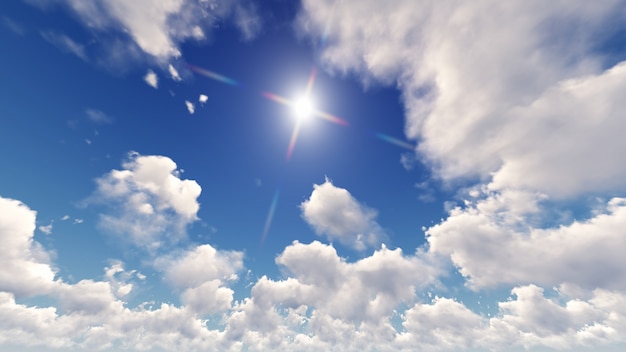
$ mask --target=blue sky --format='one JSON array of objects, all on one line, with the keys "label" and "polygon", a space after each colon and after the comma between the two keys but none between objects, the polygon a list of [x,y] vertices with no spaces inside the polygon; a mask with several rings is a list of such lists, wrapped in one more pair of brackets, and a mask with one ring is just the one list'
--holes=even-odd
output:
[{"label": "blue sky", "polygon": [[[5,48],[0,58],[1,93],[0,163],[6,168],[0,180],[0,316],[0,350],[240,350],[347,351],[620,350],[626,341],[626,277],[622,254],[626,249],[626,165],[624,158],[625,27],[624,2],[477,1],[472,3],[396,1],[193,1],[189,0],[80,2],[28,0],[0,4],[0,37]],[[302,115],[294,108],[302,95],[310,99],[313,111]]]}]

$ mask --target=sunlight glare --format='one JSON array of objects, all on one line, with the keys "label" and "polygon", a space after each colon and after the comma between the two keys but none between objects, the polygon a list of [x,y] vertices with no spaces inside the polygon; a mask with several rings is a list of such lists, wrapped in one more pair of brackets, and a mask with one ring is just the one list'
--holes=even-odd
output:
[{"label": "sunlight glare", "polygon": [[303,97],[297,100],[296,100],[293,106],[296,117],[300,120],[304,120],[308,119],[312,116],[314,112],[313,105],[309,97]]}]

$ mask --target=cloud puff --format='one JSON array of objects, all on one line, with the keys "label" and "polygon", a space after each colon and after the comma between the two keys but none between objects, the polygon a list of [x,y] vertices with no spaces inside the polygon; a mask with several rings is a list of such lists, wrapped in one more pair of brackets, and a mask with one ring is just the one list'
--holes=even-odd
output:
[{"label": "cloud puff", "polygon": [[182,79],[179,73],[173,65],[169,64],[168,69],[169,72],[172,79],[172,80],[177,81],[181,81]]},{"label": "cloud puff", "polygon": [[181,180],[175,164],[171,159],[163,156],[143,156],[136,153],[130,153],[128,161],[123,163],[123,170],[113,170],[107,174],[97,179],[97,190],[93,200],[104,202],[110,205],[111,212],[100,216],[101,225],[118,233],[128,235],[130,240],[136,245],[152,250],[159,248],[164,240],[175,242],[184,236],[185,227],[196,220],[199,207],[197,199],[201,192],[201,188],[194,180]]},{"label": "cloud puff", "polygon": [[420,141],[418,149],[438,177],[448,180],[470,177],[495,180],[494,187],[529,187],[555,197],[574,197],[581,194],[626,188],[626,170],[624,156],[605,151],[624,149],[626,141],[615,134],[625,128],[621,113],[624,109],[624,64],[612,65],[619,59],[598,49],[620,31],[620,1],[607,1],[598,6],[583,0],[566,3],[554,2],[547,6],[539,2],[486,0],[461,4],[455,1],[419,2],[404,0],[388,4],[377,1],[341,2],[304,0],[298,27],[305,32],[326,39],[321,56],[328,69],[356,73],[365,79],[397,84],[401,90],[407,113],[406,132],[409,137]]},{"label": "cloud puff", "polygon": [[207,244],[191,249],[177,256],[166,257],[157,259],[155,265],[163,270],[165,279],[175,287],[182,292],[182,302],[199,314],[211,314],[230,309],[234,291],[226,286],[226,282],[237,279],[237,273],[243,269],[243,253],[219,251]]},{"label": "cloud puff", "polygon": [[147,84],[156,89],[158,88],[158,77],[155,72],[151,71],[153,70],[148,70],[148,71],[144,77],[144,80]]},{"label": "cloud puff", "polygon": [[384,232],[375,220],[378,212],[361,204],[345,189],[334,186],[330,180],[326,179],[325,183],[318,185],[314,185],[314,189],[309,199],[300,204],[303,219],[312,226],[319,235],[324,234],[331,240],[337,240],[343,244],[360,250],[380,244],[385,237]]},{"label": "cloud puff", "polygon": [[191,102],[186,100],[185,103],[187,109],[189,113],[190,114],[194,114],[195,110],[195,105]]},{"label": "cloud puff", "polygon": [[203,94],[200,94],[198,100],[201,104],[203,104],[207,102],[208,100],[208,96]]},{"label": "cloud puff", "polygon": [[128,50],[133,50],[128,46],[135,46],[145,53],[160,60],[167,60],[171,58],[180,56],[179,44],[188,39],[205,39],[204,30],[210,30],[218,20],[232,19],[247,39],[254,37],[260,27],[260,22],[252,7],[241,1],[235,0],[228,0],[217,3],[209,1],[171,0],[160,1],[156,6],[151,0],[140,0],[129,2],[121,0],[110,0],[86,4],[82,1],[70,0],[58,0],[64,3],[77,14],[79,19],[90,29],[103,32],[110,31],[119,33],[133,41],[123,45]]}]

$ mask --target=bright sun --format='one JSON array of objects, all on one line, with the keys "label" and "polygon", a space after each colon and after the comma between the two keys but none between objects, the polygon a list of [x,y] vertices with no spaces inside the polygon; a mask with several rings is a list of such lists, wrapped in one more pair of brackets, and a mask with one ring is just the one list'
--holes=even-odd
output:
[{"label": "bright sun", "polygon": [[314,110],[312,102],[310,98],[306,97],[302,97],[294,102],[293,108],[297,118],[301,120],[305,120],[310,118],[313,114]]}]

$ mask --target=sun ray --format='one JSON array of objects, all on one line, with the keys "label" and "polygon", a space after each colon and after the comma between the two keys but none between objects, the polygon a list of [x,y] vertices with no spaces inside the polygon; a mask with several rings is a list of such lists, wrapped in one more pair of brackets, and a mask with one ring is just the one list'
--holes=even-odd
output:
[{"label": "sun ray", "polygon": [[319,111],[314,111],[313,114],[314,115],[334,123],[340,125],[344,126],[348,126],[349,124],[347,121],[342,119],[338,117],[325,112]]}]

